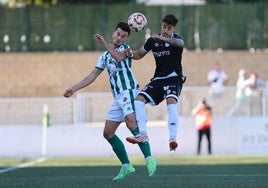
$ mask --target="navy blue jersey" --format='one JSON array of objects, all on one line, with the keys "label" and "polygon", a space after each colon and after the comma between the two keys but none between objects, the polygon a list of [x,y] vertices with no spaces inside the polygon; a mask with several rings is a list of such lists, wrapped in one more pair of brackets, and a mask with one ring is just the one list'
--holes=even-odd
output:
[{"label": "navy blue jersey", "polygon": [[[171,45],[164,41],[157,39],[153,39],[152,37],[148,39],[144,45],[144,49],[148,52],[148,51],[152,50],[154,58],[155,58],[156,66],[154,77],[164,77],[174,72],[174,71],[178,74],[176,75],[182,76],[182,67],[181,63],[182,57],[183,47],[176,47]],[[174,34],[170,37],[175,38],[182,39],[182,37],[177,34]]]}]

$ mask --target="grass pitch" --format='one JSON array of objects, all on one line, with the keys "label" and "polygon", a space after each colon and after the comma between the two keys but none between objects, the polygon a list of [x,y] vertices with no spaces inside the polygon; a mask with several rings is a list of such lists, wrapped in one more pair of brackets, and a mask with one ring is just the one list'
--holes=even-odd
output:
[{"label": "grass pitch", "polygon": [[50,158],[43,162],[35,165],[16,169],[5,172],[3,170],[19,164],[35,160],[33,159],[0,159],[0,170],[2,170],[0,174],[0,187],[3,188],[90,188],[168,188],[209,187],[213,188],[224,187],[232,188],[243,187],[261,187],[265,188],[268,187],[268,157],[257,157],[253,156],[249,157],[243,156],[193,156],[185,157],[174,156],[170,157],[156,157],[159,163],[157,172],[155,176],[151,178],[147,176],[147,171],[142,158],[129,157],[136,169],[136,173],[119,182],[111,182],[112,178],[117,175],[120,169],[119,161],[115,157],[107,158]]}]

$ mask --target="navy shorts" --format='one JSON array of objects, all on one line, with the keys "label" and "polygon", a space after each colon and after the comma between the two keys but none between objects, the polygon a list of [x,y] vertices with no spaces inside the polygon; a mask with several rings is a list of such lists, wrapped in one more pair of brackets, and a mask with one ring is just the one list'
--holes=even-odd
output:
[{"label": "navy shorts", "polygon": [[178,101],[179,96],[181,92],[184,81],[185,83],[186,77],[182,76],[179,77],[175,76],[177,77],[173,77],[162,79],[151,80],[151,82],[145,86],[139,94],[140,95],[144,97],[146,99],[147,103],[149,103],[152,105],[157,105],[163,101],[163,100],[171,97],[176,99]]}]

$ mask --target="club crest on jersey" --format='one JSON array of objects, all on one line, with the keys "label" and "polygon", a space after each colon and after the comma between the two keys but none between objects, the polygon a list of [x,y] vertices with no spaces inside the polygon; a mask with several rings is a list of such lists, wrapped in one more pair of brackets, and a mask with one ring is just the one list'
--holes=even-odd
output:
[{"label": "club crest on jersey", "polygon": [[118,72],[118,68],[117,68],[115,63],[117,62],[112,61],[111,60],[107,66],[108,71],[109,70],[111,74],[116,74]]},{"label": "club crest on jersey", "polygon": [[158,43],[154,43],[155,48],[156,47],[159,47],[161,45]]},{"label": "club crest on jersey", "polygon": [[168,90],[169,88],[169,86],[164,86],[163,88],[164,90]]},{"label": "club crest on jersey", "polygon": [[165,42],[165,47],[169,47],[171,45],[169,43]]}]

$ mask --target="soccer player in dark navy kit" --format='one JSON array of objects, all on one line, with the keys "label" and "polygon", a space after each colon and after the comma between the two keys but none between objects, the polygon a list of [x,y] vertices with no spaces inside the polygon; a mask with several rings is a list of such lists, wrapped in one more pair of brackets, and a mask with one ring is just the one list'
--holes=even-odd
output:
[{"label": "soccer player in dark navy kit", "polygon": [[168,114],[168,125],[170,138],[169,139],[169,145],[170,151],[175,151],[178,146],[177,142],[178,122],[179,117],[178,113],[177,104],[182,88],[186,78],[183,74],[181,64],[184,42],[181,36],[174,33],[175,28],[179,20],[172,14],[168,14],[162,19],[161,32],[160,34],[153,34],[140,49],[134,52],[130,49],[126,51],[126,55],[135,60],[143,58],[148,52],[152,50],[156,63],[156,67],[154,75],[152,79],[138,95],[134,102],[136,117],[139,128],[139,134],[134,137],[128,137],[127,141],[134,144],[148,141],[146,121],[147,123],[147,117],[145,109],[145,104],[157,105],[166,99]]}]

